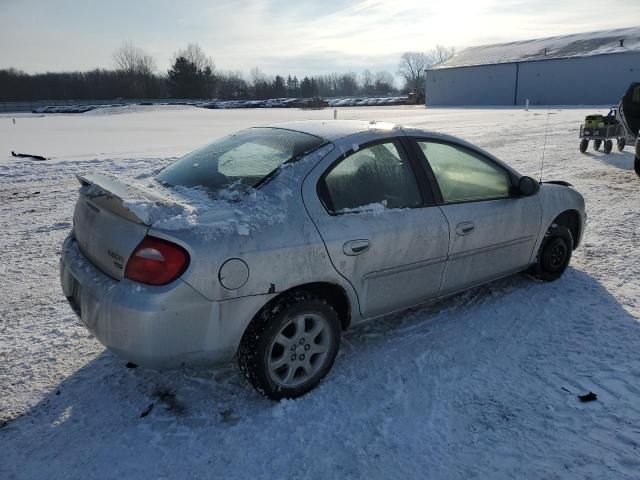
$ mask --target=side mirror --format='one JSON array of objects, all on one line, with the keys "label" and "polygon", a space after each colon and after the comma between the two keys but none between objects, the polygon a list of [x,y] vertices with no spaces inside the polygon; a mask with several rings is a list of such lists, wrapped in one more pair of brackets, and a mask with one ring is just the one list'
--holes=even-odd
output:
[{"label": "side mirror", "polygon": [[524,176],[519,179],[518,186],[519,194],[522,196],[530,196],[535,194],[539,191],[540,187],[539,182],[528,176]]}]

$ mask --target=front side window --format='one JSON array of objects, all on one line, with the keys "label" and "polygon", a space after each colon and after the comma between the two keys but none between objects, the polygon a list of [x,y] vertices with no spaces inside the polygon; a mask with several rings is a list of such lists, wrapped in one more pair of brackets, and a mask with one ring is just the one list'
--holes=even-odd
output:
[{"label": "front side window", "polygon": [[356,209],[385,209],[415,207],[422,205],[422,198],[413,172],[408,162],[403,159],[394,143],[383,143],[361,149],[350,155],[332,167],[320,182],[320,191],[324,204],[331,213],[343,213]]},{"label": "front side window", "polygon": [[317,137],[299,132],[275,128],[253,128],[230,135],[198,149],[188,154],[164,169],[155,177],[160,183],[171,186],[196,187],[204,188],[213,196],[230,187],[242,190],[256,185],[282,164],[300,157],[322,145],[324,141]]},{"label": "front side window", "polygon": [[508,197],[510,192],[510,178],[508,172],[479,154],[460,146],[434,142],[417,141],[434,173],[445,202],[456,202],[500,198]]}]

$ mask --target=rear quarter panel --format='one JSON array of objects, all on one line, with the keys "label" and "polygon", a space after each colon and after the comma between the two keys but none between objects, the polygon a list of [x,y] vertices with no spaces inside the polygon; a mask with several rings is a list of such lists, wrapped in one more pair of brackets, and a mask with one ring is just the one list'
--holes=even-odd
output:
[{"label": "rear quarter panel", "polygon": [[[150,229],[149,233],[179,243],[188,250],[191,256],[191,264],[182,279],[210,300],[223,301],[245,297],[265,296],[263,301],[252,302],[258,309],[277,294],[298,286],[314,282],[325,282],[342,286],[352,301],[356,295],[349,290],[351,286],[338,275],[330,261],[322,239],[309,217],[301,197],[302,181],[312,167],[334,148],[331,144],[307,158],[286,167],[261,188],[265,201],[258,212],[245,208],[242,204],[237,204],[232,216],[226,220],[228,228],[223,230],[203,224],[187,230],[171,231]],[[220,281],[219,275],[221,267],[230,259],[238,259],[245,263],[249,272],[247,282],[235,289],[225,288]]]}]

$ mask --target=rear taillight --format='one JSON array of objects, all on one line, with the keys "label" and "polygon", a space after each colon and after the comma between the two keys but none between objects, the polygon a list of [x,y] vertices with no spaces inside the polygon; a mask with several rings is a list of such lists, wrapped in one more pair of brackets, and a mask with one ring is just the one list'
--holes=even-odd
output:
[{"label": "rear taillight", "polygon": [[164,285],[169,283],[176,279],[187,269],[190,259],[189,255],[185,249],[171,242],[151,236],[146,236],[136,248],[128,260],[125,271],[125,277],[135,281],[150,285]]}]

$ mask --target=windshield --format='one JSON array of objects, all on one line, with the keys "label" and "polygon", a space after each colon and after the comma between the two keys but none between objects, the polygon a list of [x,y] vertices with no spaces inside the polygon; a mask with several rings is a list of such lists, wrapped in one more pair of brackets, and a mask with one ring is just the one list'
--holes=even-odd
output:
[{"label": "windshield", "polygon": [[214,196],[230,187],[242,190],[257,185],[283,163],[294,160],[315,149],[324,143],[322,139],[308,134],[277,128],[252,128],[225,137],[193,151],[162,170],[155,178],[159,182],[171,186],[202,187]]}]

